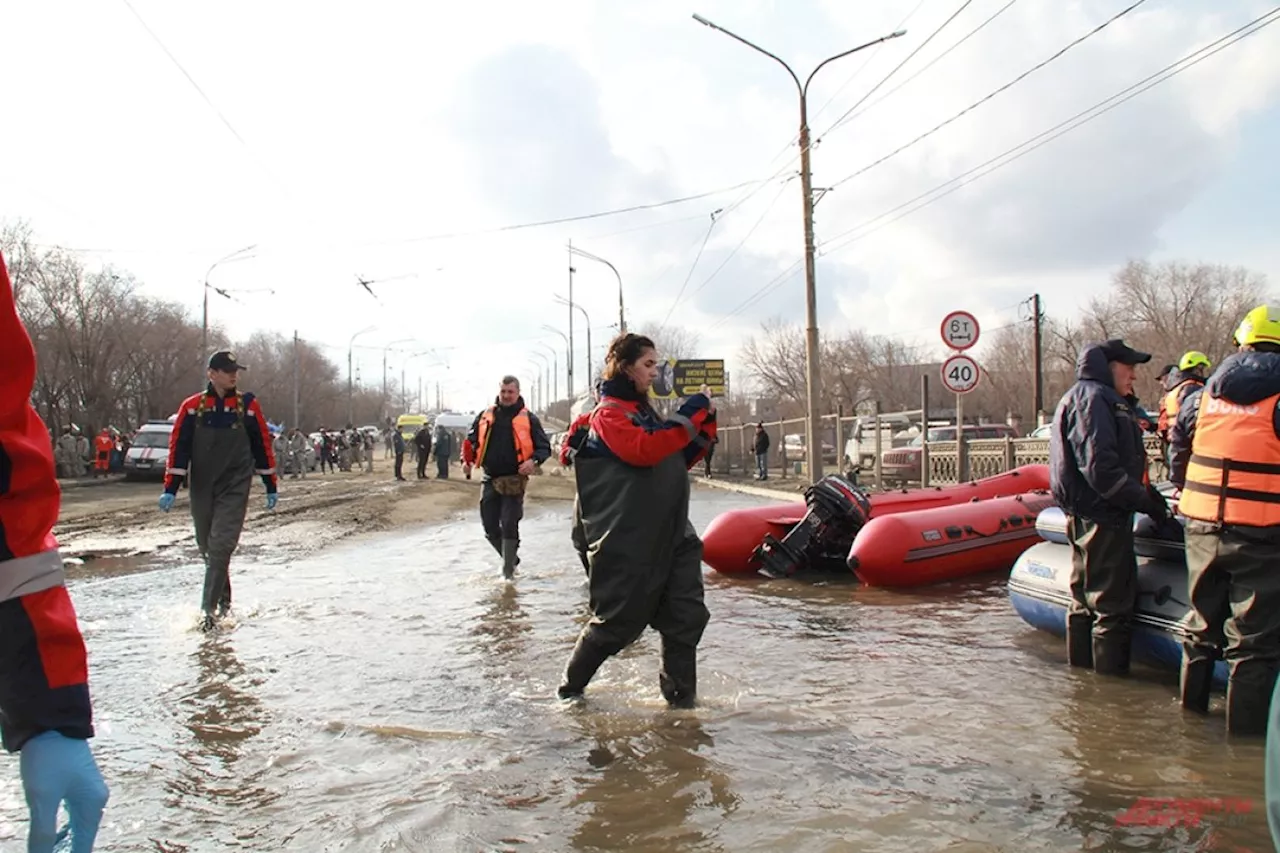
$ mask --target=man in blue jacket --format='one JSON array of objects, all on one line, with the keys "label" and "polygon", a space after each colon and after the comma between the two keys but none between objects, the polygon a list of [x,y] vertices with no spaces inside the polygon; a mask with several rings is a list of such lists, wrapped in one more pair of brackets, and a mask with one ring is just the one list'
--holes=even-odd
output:
[{"label": "man in blue jacket", "polygon": [[1127,675],[1130,661],[1131,619],[1136,600],[1137,586],[1133,531],[1133,513],[1146,513],[1159,523],[1168,518],[1165,499],[1147,484],[1147,464],[1137,399],[1133,393],[1137,365],[1149,362],[1151,355],[1133,349],[1119,339],[1085,345],[1077,358],[1077,381],[1057,405],[1050,442],[1050,481],[1054,497],[1067,515],[1067,532],[1072,548],[1071,604],[1067,618],[1068,663],[1106,674]]}]

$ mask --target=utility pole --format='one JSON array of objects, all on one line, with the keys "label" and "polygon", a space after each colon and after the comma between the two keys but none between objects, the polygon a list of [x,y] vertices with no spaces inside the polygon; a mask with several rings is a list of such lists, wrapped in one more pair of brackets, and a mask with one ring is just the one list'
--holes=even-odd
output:
[{"label": "utility pole", "polygon": [[795,84],[799,97],[800,119],[799,137],[805,249],[806,301],[806,389],[807,398],[806,441],[808,467],[811,484],[823,478],[821,395],[819,337],[817,327],[812,185],[810,166],[810,134],[807,118],[807,90],[814,76],[826,65],[838,59],[905,34],[900,30],[867,43],[831,56],[818,64],[803,83],[789,65],[776,55],[697,14],[692,14],[695,21],[724,34],[777,62],[786,70]]},{"label": "utility pole", "polygon": [[300,398],[300,391],[299,340],[297,331],[295,330],[293,338],[294,361],[293,390],[293,419],[292,424],[294,428],[299,428]]},{"label": "utility pole", "polygon": [[570,238],[568,242],[569,250],[568,311],[569,315],[568,336],[568,350],[567,354],[568,362],[567,376],[568,384],[568,399],[573,399],[574,388],[573,371],[574,358],[573,349],[573,278],[574,274],[572,242]]},{"label": "utility pole", "polygon": [[1040,295],[1037,293],[1032,296],[1033,316],[1033,362],[1034,378],[1033,382],[1034,394],[1034,411],[1033,416],[1036,426],[1039,426],[1039,419],[1043,409],[1043,377],[1042,354],[1042,316]]}]

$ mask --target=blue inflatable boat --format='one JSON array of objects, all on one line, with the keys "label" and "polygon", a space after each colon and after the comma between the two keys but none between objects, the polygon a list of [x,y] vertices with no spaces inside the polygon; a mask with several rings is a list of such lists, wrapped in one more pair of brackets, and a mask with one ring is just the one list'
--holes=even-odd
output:
[{"label": "blue inflatable boat", "polygon": [[[1157,532],[1149,518],[1140,515],[1135,525],[1135,552],[1137,556],[1139,588],[1133,639],[1133,658],[1160,668],[1178,670],[1181,662],[1181,624],[1188,610],[1187,576],[1180,524],[1175,520]],[[1061,508],[1053,507],[1041,511],[1037,520],[1037,531],[1044,540],[1025,551],[1014,564],[1008,583],[1011,604],[1022,619],[1035,628],[1065,639],[1067,610],[1070,602],[1071,549],[1066,536],[1066,520]],[[1227,671],[1225,663],[1219,661],[1215,668],[1215,688],[1225,689]]]}]

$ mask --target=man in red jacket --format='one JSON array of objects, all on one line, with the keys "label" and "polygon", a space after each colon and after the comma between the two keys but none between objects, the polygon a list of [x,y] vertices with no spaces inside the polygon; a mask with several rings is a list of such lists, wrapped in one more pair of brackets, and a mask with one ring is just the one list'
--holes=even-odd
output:
[{"label": "man in red jacket", "polygon": [[29,337],[18,316],[8,273],[0,256],[0,395],[0,737],[7,752],[20,752],[20,770],[30,814],[28,853],[50,853],[59,839],[56,823],[60,805],[65,801],[69,812],[73,853],[91,852],[109,793],[86,740],[94,735],[85,645],[77,623],[75,610],[66,589],[58,544],[51,532],[59,514],[60,495],[47,428],[29,403],[35,376],[35,354]]}]

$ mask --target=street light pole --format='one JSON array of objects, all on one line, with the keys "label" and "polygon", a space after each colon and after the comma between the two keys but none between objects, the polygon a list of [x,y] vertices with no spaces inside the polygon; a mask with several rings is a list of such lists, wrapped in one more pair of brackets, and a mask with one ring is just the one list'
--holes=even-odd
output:
[{"label": "street light pole", "polygon": [[569,307],[567,347],[568,381],[568,395],[571,400],[574,394],[573,371],[573,291],[573,277],[575,270],[573,266],[573,249],[571,239],[568,244],[569,253],[568,280],[568,290],[569,294],[568,303]]},{"label": "street light pole", "polygon": [[535,341],[537,345],[544,347],[551,353],[552,360],[551,385],[553,398],[551,402],[555,402],[559,400],[558,389],[558,354],[555,349],[539,341]]},{"label": "street light pole", "polygon": [[588,370],[587,381],[588,386],[587,390],[590,392],[594,379],[593,368],[593,352],[591,334],[591,323],[588,314],[581,305],[565,299],[559,295],[555,295],[556,300],[562,304],[568,305],[571,309],[575,308],[582,313],[586,326],[586,340],[587,356],[586,361]]},{"label": "street light pole", "polygon": [[[544,324],[543,328],[559,335],[565,341],[567,349],[567,354],[571,362],[572,355],[571,346],[567,337],[563,332],[550,325]],[[570,362],[567,373],[569,383],[567,393],[568,399],[573,400],[572,379],[572,367]]]},{"label": "street light pole", "polygon": [[551,364],[543,353],[534,351],[529,354],[540,359],[544,373],[540,375],[541,394],[542,400],[542,409],[545,410],[550,401],[547,399],[551,389],[551,383],[552,369]]},{"label": "street light pole", "polygon": [[208,298],[210,286],[208,278],[216,267],[226,262],[245,259],[243,255],[257,248],[257,243],[242,248],[214,262],[208,269],[204,278],[203,289],[202,348],[207,356],[208,347],[207,343],[208,329]]},{"label": "street light pole", "polygon": [[608,261],[600,257],[580,249],[574,248],[570,245],[570,250],[574,255],[601,263],[609,267],[617,279],[618,283],[618,294],[619,326],[620,332],[626,334],[626,329],[623,295],[623,288],[622,277],[614,265]]},{"label": "street light pole", "polygon": [[371,325],[359,331],[352,336],[349,343],[348,354],[348,424],[354,424],[353,399],[353,381],[352,377],[353,367],[353,356],[354,340],[361,335],[365,333],[376,329],[376,325]]},{"label": "street light pole", "polygon": [[810,165],[810,133],[807,118],[807,88],[817,72],[833,61],[905,34],[905,30],[900,30],[825,59],[815,67],[803,84],[788,64],[776,55],[694,13],[692,17],[698,22],[722,33],[774,60],[784,68],[794,81],[799,95],[800,119],[799,137],[805,248],[806,301],[806,386],[808,414],[806,428],[806,452],[811,482],[816,483],[823,475],[823,466],[821,436],[821,393],[818,333],[816,311],[816,295],[812,189]]}]

